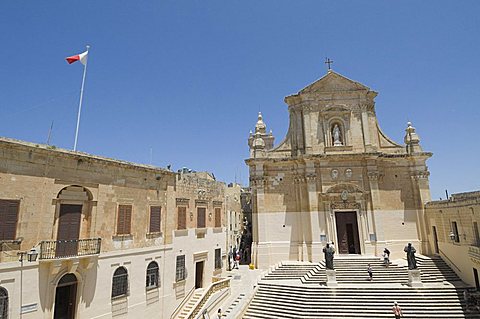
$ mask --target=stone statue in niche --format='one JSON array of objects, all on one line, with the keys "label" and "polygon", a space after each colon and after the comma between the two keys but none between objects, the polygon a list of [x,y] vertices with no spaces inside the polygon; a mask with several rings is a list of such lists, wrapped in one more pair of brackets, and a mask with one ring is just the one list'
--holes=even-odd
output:
[{"label": "stone statue in niche", "polygon": [[334,124],[334,126],[332,130],[333,144],[335,146],[341,146],[343,145],[341,135],[341,130],[338,124]]}]

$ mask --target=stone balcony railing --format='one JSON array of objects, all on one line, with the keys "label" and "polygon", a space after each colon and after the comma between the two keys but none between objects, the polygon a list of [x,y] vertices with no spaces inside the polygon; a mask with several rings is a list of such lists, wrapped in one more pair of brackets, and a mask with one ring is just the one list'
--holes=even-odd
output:
[{"label": "stone balcony railing", "polygon": [[41,241],[39,245],[40,249],[39,254],[39,260],[47,260],[67,258],[76,257],[96,255],[100,254],[101,242],[101,238],[92,238],[90,239],[59,240],[53,241]]}]

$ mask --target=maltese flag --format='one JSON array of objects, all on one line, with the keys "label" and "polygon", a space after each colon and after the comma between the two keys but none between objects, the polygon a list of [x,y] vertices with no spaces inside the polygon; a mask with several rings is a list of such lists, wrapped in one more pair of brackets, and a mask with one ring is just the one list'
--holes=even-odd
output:
[{"label": "maltese flag", "polygon": [[79,61],[84,65],[86,65],[87,61],[88,51],[86,51],[82,53],[77,55],[71,56],[66,58],[67,63],[70,64],[75,63],[73,62]]}]

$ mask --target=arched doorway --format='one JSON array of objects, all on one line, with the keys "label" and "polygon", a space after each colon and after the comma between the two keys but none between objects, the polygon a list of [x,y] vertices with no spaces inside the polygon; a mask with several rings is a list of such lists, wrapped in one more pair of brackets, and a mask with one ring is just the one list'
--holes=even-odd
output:
[{"label": "arched doorway", "polygon": [[77,279],[75,275],[70,272],[62,277],[57,285],[56,289],[54,311],[54,319],[75,319],[76,301],[77,283]]}]

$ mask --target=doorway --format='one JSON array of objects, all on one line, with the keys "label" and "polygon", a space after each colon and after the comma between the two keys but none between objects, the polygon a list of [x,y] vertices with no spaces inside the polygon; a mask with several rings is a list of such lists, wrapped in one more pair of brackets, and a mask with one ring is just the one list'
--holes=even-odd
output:
[{"label": "doorway", "polygon": [[195,289],[202,288],[203,286],[203,275],[204,265],[204,261],[199,261],[201,262],[196,262],[195,273]]},{"label": "doorway", "polygon": [[360,254],[360,244],[356,212],[335,212],[336,221],[337,239],[337,244],[338,250],[340,254]]},{"label": "doorway", "polygon": [[82,209],[82,205],[61,204],[58,222],[57,239],[56,253],[56,257],[62,257],[75,256],[77,255],[79,234],[80,232],[80,226]]},{"label": "doorway", "polygon": [[75,275],[70,273],[63,276],[59,282],[56,288],[55,300],[54,311],[54,319],[75,319],[76,300],[77,284],[77,279]]}]

